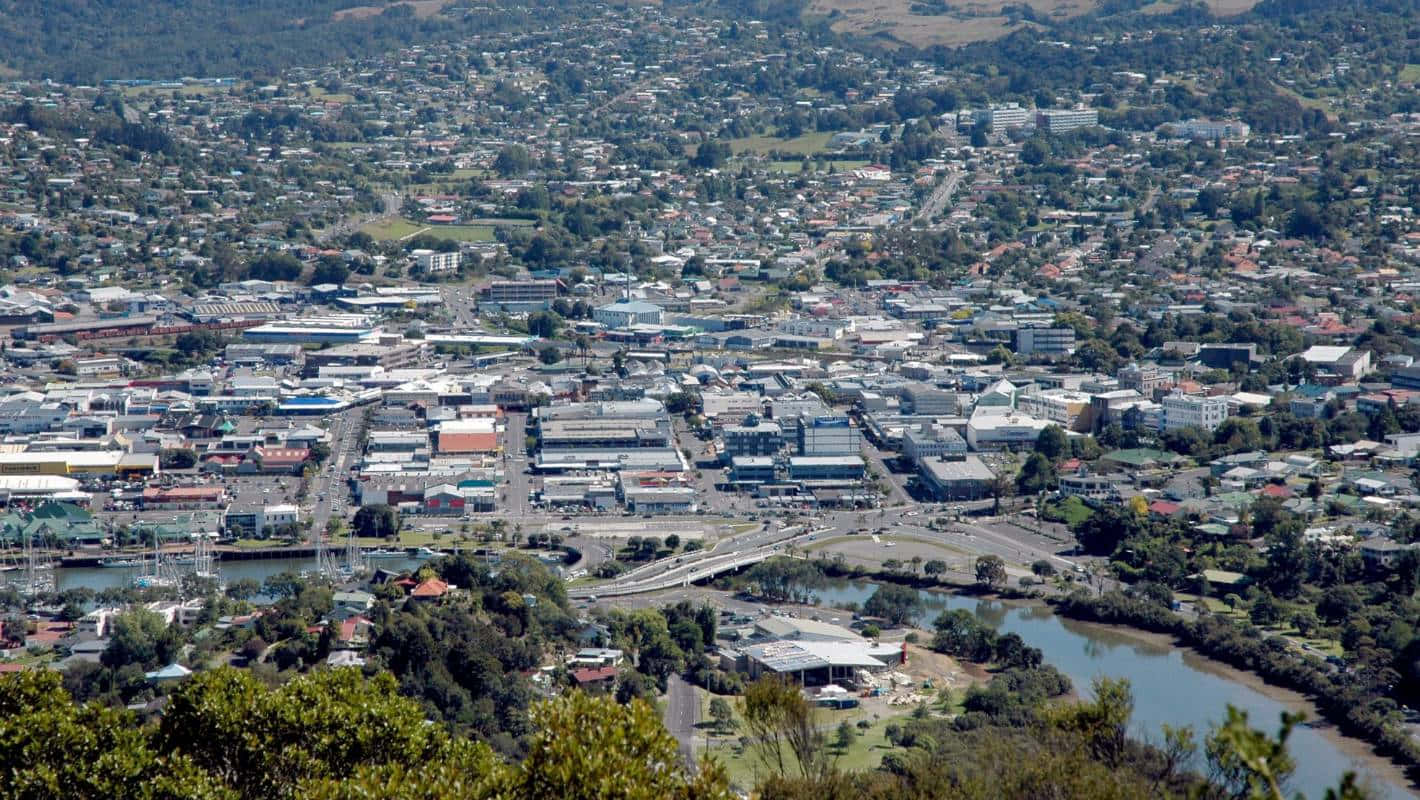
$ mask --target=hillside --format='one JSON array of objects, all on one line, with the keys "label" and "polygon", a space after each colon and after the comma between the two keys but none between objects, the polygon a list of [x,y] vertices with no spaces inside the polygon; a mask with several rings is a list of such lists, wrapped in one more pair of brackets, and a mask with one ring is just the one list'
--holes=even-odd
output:
[{"label": "hillside", "polygon": [[[106,79],[261,76],[289,66],[323,64],[348,56],[371,55],[414,42],[430,42],[465,33],[513,29],[534,18],[523,3],[497,7],[481,3],[476,10],[444,2],[386,2],[382,0],[233,0],[0,0],[0,74],[45,77],[68,82],[94,82]],[[547,10],[539,8],[538,21],[546,21]]]}]

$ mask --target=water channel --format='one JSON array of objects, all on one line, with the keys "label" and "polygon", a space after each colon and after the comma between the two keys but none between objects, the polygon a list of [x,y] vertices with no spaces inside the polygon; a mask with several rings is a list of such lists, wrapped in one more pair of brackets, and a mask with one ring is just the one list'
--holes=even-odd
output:
[{"label": "water channel", "polygon": [[[1210,728],[1222,721],[1228,703],[1247,712],[1251,725],[1275,734],[1282,711],[1306,712],[1308,720],[1319,721],[1319,714],[1300,695],[1271,687],[1259,688],[1248,676],[1157,637],[1120,628],[1063,619],[1043,604],[1012,604],[926,591],[920,593],[929,605],[917,624],[931,630],[933,620],[944,610],[966,609],[1003,632],[1013,632],[1043,653],[1044,660],[1067,674],[1080,694],[1087,697],[1093,679],[1102,676],[1128,679],[1134,696],[1132,735],[1145,740],[1162,742],[1162,725],[1191,726],[1200,745]],[[1364,743],[1344,737],[1331,728],[1300,726],[1294,729],[1287,744],[1297,766],[1288,788],[1316,800],[1349,769],[1363,778],[1374,796],[1388,800],[1417,797],[1398,768],[1371,753]],[[841,583],[816,591],[823,605],[839,607],[850,602],[863,604],[875,589],[869,583]]]}]

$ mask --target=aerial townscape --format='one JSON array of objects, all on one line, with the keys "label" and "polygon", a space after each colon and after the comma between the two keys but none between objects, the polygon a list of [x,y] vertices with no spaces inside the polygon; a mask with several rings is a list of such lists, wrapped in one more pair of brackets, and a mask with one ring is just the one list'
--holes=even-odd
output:
[{"label": "aerial townscape", "polygon": [[1393,800],[1420,790],[1420,0],[644,0],[0,1],[0,800],[512,799],[1019,800]]}]

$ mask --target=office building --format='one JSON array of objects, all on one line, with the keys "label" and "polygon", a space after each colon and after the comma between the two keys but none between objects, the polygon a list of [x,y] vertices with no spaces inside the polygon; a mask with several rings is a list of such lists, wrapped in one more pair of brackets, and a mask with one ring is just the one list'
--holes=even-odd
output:
[{"label": "office building", "polygon": [[1025,356],[1041,355],[1048,356],[1069,355],[1075,350],[1076,336],[1073,328],[1040,328],[1026,327],[1011,330],[1010,345],[1013,352]]},{"label": "office building", "polygon": [[861,446],[859,432],[848,416],[819,416],[817,417],[798,417],[795,422],[795,432],[798,455],[803,456],[857,456]]},{"label": "office building", "polygon": [[1170,431],[1188,427],[1198,428],[1207,431],[1215,430],[1227,417],[1228,402],[1225,397],[1208,397],[1182,394],[1176,392],[1165,397],[1162,402],[1163,414],[1162,422],[1164,431]]}]

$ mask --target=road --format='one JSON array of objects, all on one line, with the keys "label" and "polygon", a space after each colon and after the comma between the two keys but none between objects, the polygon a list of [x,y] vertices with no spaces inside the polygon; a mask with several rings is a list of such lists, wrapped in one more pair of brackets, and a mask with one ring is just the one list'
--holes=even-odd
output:
[{"label": "road", "polygon": [[334,517],[343,519],[349,514],[351,498],[348,486],[349,468],[359,460],[361,443],[360,428],[365,408],[357,407],[339,413],[331,417],[329,427],[331,456],[312,480],[306,506],[303,510],[313,521],[312,531],[322,533],[329,520]]},{"label": "road", "polygon": [[841,511],[818,515],[802,524],[788,527],[769,525],[722,539],[707,551],[678,555],[645,564],[606,582],[572,588],[568,595],[580,599],[622,596],[657,591],[702,581],[830,538],[853,536],[861,542],[883,541],[882,561],[900,554],[888,549],[894,536],[902,536],[968,555],[969,560],[982,555],[999,555],[1015,576],[1030,574],[1030,564],[1045,559],[1061,570],[1087,567],[1083,560],[1064,557],[1075,548],[1067,531],[1026,519],[1024,523],[1007,518],[964,519],[929,528],[930,519],[948,514],[940,504],[910,504],[871,512]]},{"label": "road", "polygon": [[385,210],[383,213],[367,214],[360,214],[349,217],[334,225],[321,231],[316,234],[317,241],[324,243],[351,234],[366,225],[375,222],[394,218],[398,216],[403,203],[403,196],[396,192],[389,192],[381,195]]},{"label": "road", "polygon": [[506,418],[503,455],[506,485],[502,506],[508,516],[515,518],[528,515],[530,508],[531,482],[528,473],[529,459],[525,451],[527,413],[509,413]]},{"label": "road", "polygon": [[917,215],[912,218],[911,223],[925,222],[934,227],[940,227],[933,224],[933,220],[947,208],[964,174],[954,170],[949,171],[941,183],[937,185],[923,203],[921,208]]},{"label": "road", "polygon": [[671,675],[668,682],[664,723],[667,729],[679,742],[679,751],[688,768],[693,768],[695,763],[694,752],[694,741],[695,727],[699,720],[699,702],[696,690],[677,675]]}]

